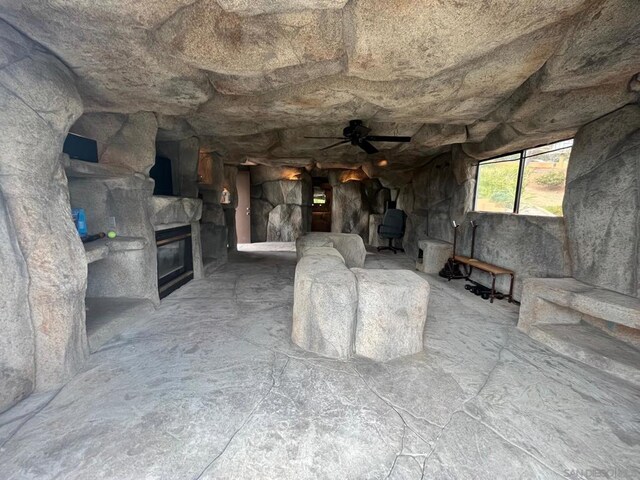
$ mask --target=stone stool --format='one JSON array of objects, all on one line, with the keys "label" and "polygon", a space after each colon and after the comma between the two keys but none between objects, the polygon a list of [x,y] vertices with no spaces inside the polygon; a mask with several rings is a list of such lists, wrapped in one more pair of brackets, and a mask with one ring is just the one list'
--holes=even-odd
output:
[{"label": "stone stool", "polygon": [[343,359],[349,358],[353,353],[353,334],[355,327],[358,296],[355,276],[345,265],[343,258],[335,249],[327,247],[312,247],[298,262],[295,273],[292,336],[292,341],[301,348],[328,357]]},{"label": "stone stool", "polygon": [[355,343],[355,354],[378,361],[387,361],[402,356],[417,353],[423,350],[423,334],[426,318],[430,287],[427,281],[415,273],[407,270],[364,269],[355,268],[351,270],[357,279],[358,297]]},{"label": "stone stool", "polygon": [[418,248],[423,251],[422,262],[418,261],[416,264],[416,269],[425,273],[436,274],[444,267],[448,260],[453,254],[453,248],[451,243],[435,239],[430,238],[421,240],[418,243]]}]

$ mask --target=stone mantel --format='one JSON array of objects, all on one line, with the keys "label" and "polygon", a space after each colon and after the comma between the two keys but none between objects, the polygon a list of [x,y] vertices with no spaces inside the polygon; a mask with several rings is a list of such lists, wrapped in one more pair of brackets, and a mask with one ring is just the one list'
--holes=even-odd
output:
[{"label": "stone mantel", "polygon": [[201,219],[202,213],[202,200],[194,198],[162,196],[153,196],[151,200],[151,221],[155,229],[159,230],[181,225],[197,222]]}]

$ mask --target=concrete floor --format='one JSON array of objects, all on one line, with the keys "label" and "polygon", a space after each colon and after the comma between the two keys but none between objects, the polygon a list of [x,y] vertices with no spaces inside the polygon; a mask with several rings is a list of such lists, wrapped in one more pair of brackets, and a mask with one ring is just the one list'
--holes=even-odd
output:
[{"label": "concrete floor", "polygon": [[[640,390],[630,384],[552,352],[516,330],[517,307],[500,301],[492,305],[465,291],[461,283],[427,277],[432,285],[424,353],[382,364],[361,360],[338,362],[303,352],[289,342],[295,258],[291,244],[248,245],[228,264],[206,279],[192,282],[165,299],[157,312],[143,316],[92,355],[86,369],[59,391],[35,396],[0,416],[0,479],[246,479],[392,479],[640,478]],[[406,256],[369,254],[367,268],[412,268]]]}]

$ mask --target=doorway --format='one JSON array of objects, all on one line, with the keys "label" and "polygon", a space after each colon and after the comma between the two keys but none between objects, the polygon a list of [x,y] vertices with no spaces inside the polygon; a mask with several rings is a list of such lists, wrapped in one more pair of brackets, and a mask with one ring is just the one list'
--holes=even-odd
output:
[{"label": "doorway", "polygon": [[331,232],[331,215],[332,193],[332,188],[327,177],[313,177],[313,199],[312,214],[311,231],[320,232]]},{"label": "doorway", "polygon": [[238,204],[236,210],[236,224],[237,244],[244,244],[251,243],[251,231],[250,208],[250,171],[238,171],[237,175],[236,184],[238,199]]}]

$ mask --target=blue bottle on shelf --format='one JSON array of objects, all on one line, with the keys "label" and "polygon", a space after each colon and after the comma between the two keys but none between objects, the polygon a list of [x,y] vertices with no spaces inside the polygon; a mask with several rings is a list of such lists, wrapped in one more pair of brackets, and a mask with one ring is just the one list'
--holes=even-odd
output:
[{"label": "blue bottle on shelf", "polygon": [[78,232],[81,237],[86,237],[88,233],[87,228],[86,217],[84,209],[80,208],[72,208],[72,212],[74,223]]}]

